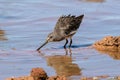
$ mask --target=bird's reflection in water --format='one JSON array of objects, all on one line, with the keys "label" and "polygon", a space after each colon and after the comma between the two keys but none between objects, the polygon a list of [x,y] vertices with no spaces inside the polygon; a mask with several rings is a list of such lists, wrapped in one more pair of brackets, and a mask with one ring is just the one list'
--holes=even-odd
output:
[{"label": "bird's reflection in water", "polygon": [[6,39],[4,30],[0,30],[0,41],[7,40],[7,37]]},{"label": "bird's reflection in water", "polygon": [[111,57],[116,60],[120,60],[120,51],[103,51],[97,50],[101,53],[106,54],[110,56]]},{"label": "bird's reflection in water", "polygon": [[69,55],[72,56],[72,52],[71,48],[66,49],[65,47],[64,51],[65,49],[65,55]]},{"label": "bird's reflection in water", "polygon": [[81,70],[78,66],[77,64],[73,63],[72,62],[72,58],[69,56],[67,56],[63,55],[65,56],[61,55],[56,55],[52,56],[48,56],[47,59],[48,66],[49,66],[53,67],[56,71],[57,75],[63,75],[68,76],[81,75]]}]

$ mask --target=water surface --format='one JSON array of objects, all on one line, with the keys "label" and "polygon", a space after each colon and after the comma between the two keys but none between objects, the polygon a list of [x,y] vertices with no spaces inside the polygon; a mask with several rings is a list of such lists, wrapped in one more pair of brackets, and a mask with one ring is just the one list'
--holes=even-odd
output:
[{"label": "water surface", "polygon": [[[16,0],[0,0],[0,65],[1,63],[0,70],[1,70],[0,75],[0,79],[2,80],[6,78],[7,77],[15,76],[28,75],[31,69],[31,68],[38,67],[43,67],[47,72],[48,70],[48,75],[65,74],[72,80],[77,79],[78,79],[82,76],[96,76],[103,75],[116,76],[120,74],[119,69],[120,63],[119,59],[115,59],[105,54],[101,54],[97,51],[91,48],[89,50],[88,46],[92,45],[95,41],[109,35],[115,36],[119,36],[120,34],[120,4],[119,6],[120,1],[118,0],[63,0],[24,0],[20,1]],[[63,48],[65,41],[63,41],[55,43],[50,43],[43,47],[42,52],[44,54],[39,54],[39,53],[35,51],[44,41],[49,33],[53,30],[58,18],[62,15],[69,15],[67,14],[79,15],[84,14],[85,16],[80,28],[79,28],[78,32],[74,35],[73,39],[72,56],[64,56],[65,52]],[[72,71],[74,70],[71,69],[75,69],[75,72]],[[72,73],[68,73],[70,72],[74,72]],[[57,67],[60,66],[61,68]]]}]

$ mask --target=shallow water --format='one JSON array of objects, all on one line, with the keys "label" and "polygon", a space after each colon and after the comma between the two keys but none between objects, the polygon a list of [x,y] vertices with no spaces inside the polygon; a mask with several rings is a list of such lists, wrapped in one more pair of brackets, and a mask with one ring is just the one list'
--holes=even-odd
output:
[{"label": "shallow water", "polygon": [[[73,80],[82,76],[90,76],[103,75],[116,76],[120,74],[119,69],[120,61],[113,58],[107,55],[103,54],[101,54],[95,50],[91,48],[89,50],[88,46],[92,45],[95,41],[109,35],[118,36],[120,35],[120,26],[119,28],[120,22],[120,4],[119,6],[120,1],[119,0],[113,1],[115,0],[96,0],[98,1],[92,0],[43,0],[25,0],[21,1],[15,0],[0,0],[0,65],[1,63],[0,70],[1,70],[0,75],[0,79],[4,79],[7,77],[16,76],[27,75],[31,69],[31,68],[36,67],[41,67],[45,68],[46,71],[48,71],[48,75],[62,74],[61,71],[66,70],[66,72],[62,73],[63,74],[67,74],[67,72],[73,72],[67,76],[72,80]],[[42,52],[44,54],[40,54],[34,50],[37,48],[43,43],[47,36],[53,29],[59,16],[64,15],[69,15],[67,14],[79,15],[84,14],[85,16],[83,21],[77,33],[74,35],[73,39],[72,54],[73,52],[72,57],[67,56],[67,61],[63,61],[65,60],[61,58],[64,58],[65,52],[63,48],[64,41],[59,42],[55,43],[50,43],[43,47]],[[62,65],[62,61],[67,63],[63,63],[66,65],[61,66],[60,70],[55,67]],[[60,55],[57,58],[56,63],[53,59],[52,61],[51,58],[56,59],[56,55]],[[72,70],[74,67],[78,72],[74,72]],[[67,70],[65,69],[69,67],[71,69]],[[47,62],[50,58],[51,61]],[[71,67],[69,65],[73,66]]]}]

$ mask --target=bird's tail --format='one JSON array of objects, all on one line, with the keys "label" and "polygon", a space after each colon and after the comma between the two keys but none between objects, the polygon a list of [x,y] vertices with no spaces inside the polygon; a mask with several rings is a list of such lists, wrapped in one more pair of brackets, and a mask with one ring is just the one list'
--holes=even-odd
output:
[{"label": "bird's tail", "polygon": [[84,14],[81,15],[75,18],[78,19],[76,20],[82,21],[82,20],[84,16]]}]

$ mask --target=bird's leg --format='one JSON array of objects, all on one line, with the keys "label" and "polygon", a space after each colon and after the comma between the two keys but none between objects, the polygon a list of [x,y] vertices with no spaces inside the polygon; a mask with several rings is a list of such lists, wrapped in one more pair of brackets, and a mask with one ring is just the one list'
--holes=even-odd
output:
[{"label": "bird's leg", "polygon": [[72,38],[70,38],[70,42],[69,47],[70,49],[72,42]]},{"label": "bird's leg", "polygon": [[66,49],[66,46],[68,42],[68,39],[66,39],[66,42],[64,46],[64,49]]}]

